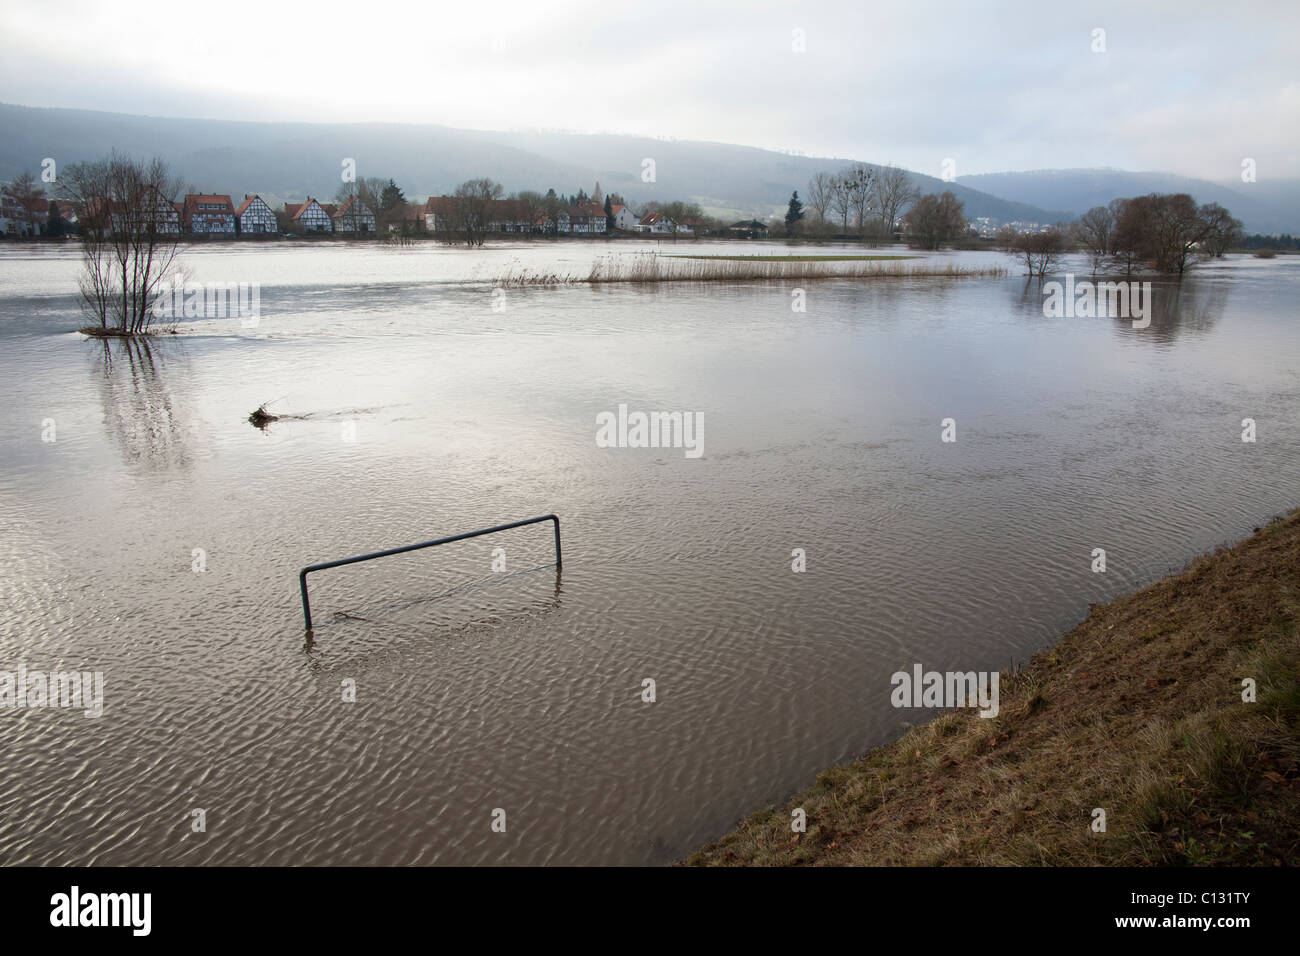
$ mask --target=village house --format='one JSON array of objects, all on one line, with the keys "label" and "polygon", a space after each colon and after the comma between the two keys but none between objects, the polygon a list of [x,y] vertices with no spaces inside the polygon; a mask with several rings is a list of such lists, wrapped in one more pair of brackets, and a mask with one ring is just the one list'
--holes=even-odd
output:
[{"label": "village house", "polygon": [[638,221],[635,231],[656,234],[670,234],[670,228],[668,222],[663,218],[662,214],[656,211],[647,214]]},{"label": "village house", "polygon": [[611,214],[613,218],[615,228],[621,231],[635,231],[639,220],[636,216],[626,205],[620,204],[611,205]]},{"label": "village house", "polygon": [[[476,200],[484,218],[483,230],[487,232],[510,233],[527,233],[541,227],[542,219],[534,224],[519,218],[517,204],[511,199]],[[453,229],[464,231],[465,225],[457,211],[458,205],[462,200],[452,196],[436,196],[428,199],[424,208],[425,229],[429,232],[445,232]]]},{"label": "village house", "polygon": [[758,239],[767,239],[769,231],[767,225],[757,220],[735,222],[725,230],[730,238]]},{"label": "village house", "polygon": [[305,232],[333,232],[333,227],[330,212],[315,199],[309,197],[304,203],[285,203],[284,210],[287,216]]},{"label": "village house", "polygon": [[236,230],[234,209],[231,199],[228,195],[212,194],[187,194],[183,204],[183,221],[187,232],[194,234],[234,235]]},{"label": "village house", "polygon": [[546,234],[569,234],[571,227],[570,213],[565,210],[559,210],[554,217],[544,213],[539,216],[535,224],[536,231]]},{"label": "village house", "polygon": [[256,194],[245,195],[243,203],[235,211],[236,228],[239,234],[274,234],[279,231],[275,215],[270,206]]},{"label": "village house", "polygon": [[400,214],[396,222],[389,223],[389,232],[422,233],[426,228],[427,206],[411,203],[402,203],[400,210]]},{"label": "village house", "polygon": [[427,232],[434,233],[448,229],[452,220],[453,198],[444,196],[432,197],[427,199],[424,209],[425,228]]},{"label": "village house", "polygon": [[487,204],[490,232],[528,233],[534,228],[532,224],[518,218],[518,208],[516,203],[513,199],[487,200]]},{"label": "village house", "polygon": [[78,222],[78,211],[76,206],[72,203],[66,200],[50,200],[50,213],[52,214],[57,210],[58,218],[67,226],[75,226]]},{"label": "village house", "polygon": [[570,231],[574,234],[604,234],[607,230],[607,219],[603,206],[593,201],[575,203],[570,214]]},{"label": "village house", "polygon": [[55,199],[39,198],[32,201],[32,210],[40,226],[40,231],[44,234],[50,234],[53,222],[56,218],[61,224],[61,229],[66,232],[75,232],[78,219],[74,204],[66,200],[60,201]]},{"label": "village house", "polygon": [[19,229],[24,222],[23,212],[17,203],[6,196],[0,195],[0,235],[20,235]]},{"label": "village house", "polygon": [[35,236],[45,231],[49,213],[49,200],[41,197],[34,197],[24,203],[15,200],[8,196],[0,195],[0,235],[10,235],[22,237]]},{"label": "village house", "polygon": [[128,206],[101,198],[90,201],[81,213],[81,218],[86,225],[101,232],[125,233],[129,232],[142,233],[152,229],[155,233],[165,235],[180,235],[183,203],[169,201],[156,191],[152,191],[147,197]]},{"label": "village house", "polygon": [[[636,231],[660,235],[670,235],[675,231],[672,227],[660,212],[650,212],[637,223]],[[702,227],[703,223],[701,219],[693,217],[685,219],[676,224],[675,234],[694,236]]]},{"label": "village house", "polygon": [[373,234],[377,229],[377,220],[373,211],[355,196],[351,196],[336,210],[331,211],[332,207],[325,207],[332,220],[334,233]]}]

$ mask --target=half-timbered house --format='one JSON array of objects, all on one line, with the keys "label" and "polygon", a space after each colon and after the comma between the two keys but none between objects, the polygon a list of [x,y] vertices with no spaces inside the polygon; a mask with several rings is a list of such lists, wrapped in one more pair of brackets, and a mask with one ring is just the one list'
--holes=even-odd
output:
[{"label": "half-timbered house", "polygon": [[306,232],[333,232],[333,226],[329,212],[315,199],[309,197],[304,203],[286,203],[284,208],[287,216]]},{"label": "half-timbered house", "polygon": [[274,234],[279,231],[275,215],[270,206],[256,194],[245,195],[244,202],[235,210],[236,227],[239,234]]}]

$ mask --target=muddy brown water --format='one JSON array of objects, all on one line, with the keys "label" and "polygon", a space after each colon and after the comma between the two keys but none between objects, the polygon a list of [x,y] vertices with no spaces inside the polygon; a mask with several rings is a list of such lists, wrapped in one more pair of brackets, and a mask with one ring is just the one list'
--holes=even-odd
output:
[{"label": "muddy brown water", "polygon": [[[684,856],[752,811],[795,792],[826,766],[894,737],[920,714],[890,706],[890,674],[904,668],[1004,669],[1050,643],[1096,603],[1153,580],[1300,502],[1300,261],[1233,259],[1203,267],[1180,288],[1158,283],[1150,328],[1108,318],[1045,319],[1042,291],[996,254],[939,255],[933,260],[1009,266],[1008,278],[809,283],[806,313],[791,312],[791,288],[757,285],[505,289],[454,281],[489,278],[513,263],[583,271],[596,246],[521,244],[474,252],[426,246],[405,250],[288,244],[190,251],[196,280],[260,283],[262,317],[253,329],[234,319],[205,319],[145,348],[78,337],[74,253],[11,246],[0,249],[0,368],[5,394],[0,463],[0,669],[102,671],[104,716],[50,708],[0,708],[0,862],[55,864],[652,864]],[[313,636],[303,631],[296,576],[303,565],[552,512],[563,519],[564,573],[554,570],[549,524],[312,575]],[[597,447],[596,416],[619,407],[701,414],[704,450]],[[258,431],[247,416],[263,402],[285,417]],[[957,442],[940,442],[941,420],[956,419]],[[1242,418],[1256,419],[1258,441],[1241,442]],[[1107,572],[1091,572],[1096,547],[1107,550]],[[807,572],[791,572],[795,548],[806,550]]]}]

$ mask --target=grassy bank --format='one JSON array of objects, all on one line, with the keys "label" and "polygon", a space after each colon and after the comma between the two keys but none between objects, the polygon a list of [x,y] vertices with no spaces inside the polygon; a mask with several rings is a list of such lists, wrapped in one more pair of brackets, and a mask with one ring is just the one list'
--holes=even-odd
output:
[{"label": "grassy bank", "polygon": [[[696,865],[1099,865],[1282,865],[1300,860],[1300,510],[1228,549],[1200,558],[1177,575],[1093,610],[1058,645],[1035,656],[1020,674],[1002,674],[1000,715],[986,720],[971,710],[951,710],[849,765],[830,769],[784,806],[753,814],[732,833],[698,851],[686,862]],[[792,809],[807,813],[807,833],[791,832]],[[1106,832],[1091,832],[1094,807],[1106,810]],[[1256,680],[1257,702],[1243,702],[1243,677]]]}]

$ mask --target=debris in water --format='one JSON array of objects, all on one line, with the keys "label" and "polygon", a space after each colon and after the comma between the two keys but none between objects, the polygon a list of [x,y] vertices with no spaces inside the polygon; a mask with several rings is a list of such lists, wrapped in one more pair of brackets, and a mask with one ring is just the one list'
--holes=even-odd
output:
[{"label": "debris in water", "polygon": [[278,420],[279,416],[273,414],[267,411],[267,403],[263,403],[253,412],[247,417],[251,424],[260,429],[264,429],[272,422]]}]

